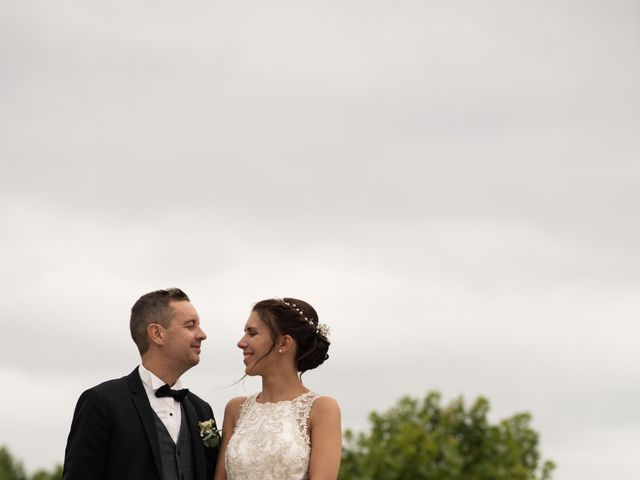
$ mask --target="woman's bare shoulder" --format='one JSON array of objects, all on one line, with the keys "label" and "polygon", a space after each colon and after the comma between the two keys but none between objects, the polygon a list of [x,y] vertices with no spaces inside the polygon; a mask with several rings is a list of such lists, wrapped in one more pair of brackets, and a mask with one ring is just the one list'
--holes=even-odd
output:
[{"label": "woman's bare shoulder", "polygon": [[332,397],[328,396],[321,395],[314,401],[312,410],[311,411],[311,415],[317,417],[329,415],[340,415],[340,407],[338,401]]},{"label": "woman's bare shoulder", "polygon": [[232,398],[228,401],[225,410],[225,414],[234,413],[238,413],[241,409],[243,404],[248,397],[244,396],[240,396]]}]

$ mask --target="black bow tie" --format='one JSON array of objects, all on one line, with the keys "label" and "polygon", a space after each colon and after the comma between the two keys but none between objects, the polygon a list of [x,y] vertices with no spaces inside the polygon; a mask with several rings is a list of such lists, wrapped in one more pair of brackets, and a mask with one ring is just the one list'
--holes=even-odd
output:
[{"label": "black bow tie", "polygon": [[172,390],[168,384],[165,384],[156,391],[155,396],[158,397],[170,397],[174,398],[177,402],[182,402],[189,392],[189,390],[187,389],[176,390]]}]

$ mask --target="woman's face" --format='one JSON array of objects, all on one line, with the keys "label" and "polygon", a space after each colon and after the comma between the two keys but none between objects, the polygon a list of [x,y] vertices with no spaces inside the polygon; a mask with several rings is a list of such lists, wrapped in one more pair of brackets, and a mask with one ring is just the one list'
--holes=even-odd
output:
[{"label": "woman's face", "polygon": [[273,341],[270,328],[262,321],[257,313],[252,311],[244,327],[244,334],[236,345],[243,351],[243,361],[245,365],[245,373],[248,375],[259,375],[267,365],[269,357],[274,354],[273,348]]}]

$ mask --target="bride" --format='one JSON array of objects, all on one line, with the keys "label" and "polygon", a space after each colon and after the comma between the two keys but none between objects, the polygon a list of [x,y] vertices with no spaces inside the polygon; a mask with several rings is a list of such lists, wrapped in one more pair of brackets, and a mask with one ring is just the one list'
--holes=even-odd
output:
[{"label": "bride", "polygon": [[301,374],[322,364],[328,357],[328,327],[318,322],[318,315],[311,305],[296,298],[262,300],[255,305],[245,325],[244,334],[237,344],[243,352],[246,375],[262,376],[262,391],[249,397],[237,397],[229,401],[225,409],[222,442],[214,480],[335,480],[338,474],[341,455],[341,425],[339,405],[333,398],[319,395],[305,387],[301,380]]}]

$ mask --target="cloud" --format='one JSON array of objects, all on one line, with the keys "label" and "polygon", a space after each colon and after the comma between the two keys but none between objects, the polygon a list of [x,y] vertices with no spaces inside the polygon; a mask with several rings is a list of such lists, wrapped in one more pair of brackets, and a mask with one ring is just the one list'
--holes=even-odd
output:
[{"label": "cloud", "polygon": [[[640,56],[635,2],[446,3],[442,2],[205,3],[67,2],[6,2],[0,6],[1,102],[0,251],[3,322],[0,369],[8,388],[31,393],[10,402],[0,439],[32,469],[60,462],[74,404],[82,389],[132,370],[138,357],[127,330],[129,307],[141,293],[177,285],[190,293],[208,334],[200,366],[187,374],[192,389],[211,401],[219,417],[229,397],[260,389],[256,378],[233,385],[243,373],[236,343],[252,303],[263,298],[290,295],[310,300],[334,331],[329,362],[304,376],[310,386],[341,401],[345,427],[365,428],[368,411],[388,409],[401,394],[419,395],[438,388],[446,397],[487,395],[497,419],[525,410],[533,412],[545,456],[558,461],[563,478],[598,479],[615,467],[619,478],[638,468],[619,459],[638,435],[636,368],[639,223],[637,205]],[[24,426],[33,421],[28,412],[50,410],[41,433],[47,447],[34,452]],[[607,438],[606,448],[584,438]]]}]

